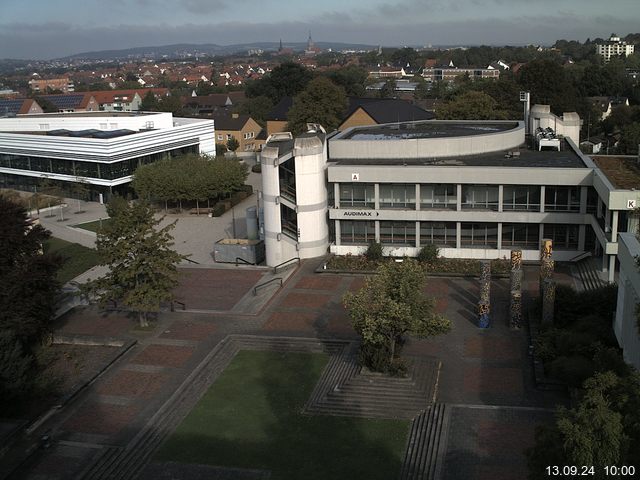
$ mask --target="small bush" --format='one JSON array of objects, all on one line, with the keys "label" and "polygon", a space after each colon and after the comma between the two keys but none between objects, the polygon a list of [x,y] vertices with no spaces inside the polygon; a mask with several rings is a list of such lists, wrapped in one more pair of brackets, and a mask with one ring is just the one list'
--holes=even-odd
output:
[{"label": "small bush", "polygon": [[439,255],[439,248],[435,245],[429,244],[422,247],[419,252],[417,256],[417,260],[422,263],[430,263],[434,262],[438,259]]},{"label": "small bush", "polygon": [[568,385],[576,388],[580,388],[586,379],[592,376],[596,370],[594,362],[588,358],[580,355],[564,356],[556,358],[549,366],[550,375],[555,378],[562,381]]},{"label": "small bush", "polygon": [[377,242],[371,242],[369,245],[365,254],[366,258],[371,261],[379,261],[383,259],[383,248],[381,243]]},{"label": "small bush", "polygon": [[212,212],[213,217],[218,217],[225,213],[226,209],[224,203],[220,202],[221,203],[218,203],[213,207]]},{"label": "small bush", "polygon": [[239,189],[239,191],[242,191],[245,192],[249,197],[252,193],[253,195],[253,186],[249,184],[243,184]]},{"label": "small bush", "polygon": [[261,164],[256,164],[251,167],[251,171],[255,173],[261,173]]}]

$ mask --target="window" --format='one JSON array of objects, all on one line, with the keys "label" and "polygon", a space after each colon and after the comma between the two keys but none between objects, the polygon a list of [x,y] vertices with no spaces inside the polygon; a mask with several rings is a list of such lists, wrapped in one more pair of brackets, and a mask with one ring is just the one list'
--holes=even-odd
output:
[{"label": "window", "polygon": [[478,185],[463,185],[462,190],[462,209],[469,209],[498,210],[498,186]]},{"label": "window", "polygon": [[379,189],[379,196],[380,194],[379,204],[381,208],[394,208],[407,209],[405,208],[415,209],[415,184],[380,184]]},{"label": "window", "polygon": [[359,183],[347,184],[349,183],[340,184],[340,208],[349,207],[357,207],[374,208],[375,204],[374,195],[374,184]]},{"label": "window", "polygon": [[578,225],[554,224],[544,224],[544,238],[550,238],[553,242],[553,248],[559,250],[578,250],[578,237],[579,229]]},{"label": "window", "polygon": [[503,189],[503,211],[540,211],[540,186],[512,185],[505,185]]},{"label": "window", "polygon": [[464,248],[472,248],[476,247],[483,248],[497,248],[497,224],[493,223],[461,223],[461,246]]},{"label": "window", "polygon": [[547,186],[545,189],[545,211],[579,212],[580,208],[580,187],[566,186],[551,187]]},{"label": "window", "polygon": [[503,224],[502,231],[502,248],[513,247],[519,247],[531,249],[538,249],[539,241],[539,224]]},{"label": "window", "polygon": [[218,134],[217,137],[217,139],[221,141],[223,140],[223,136],[222,134]]},{"label": "window", "polygon": [[416,235],[415,222],[404,222],[384,221],[380,221],[380,241],[382,244],[415,247],[416,243]]},{"label": "window", "polygon": [[370,243],[375,241],[375,222],[371,221],[344,221],[340,221],[340,239],[342,244],[347,245],[367,245]]},{"label": "window", "polygon": [[297,215],[295,211],[289,208],[282,204],[280,204],[281,210],[281,218],[282,232],[291,238],[296,240],[299,236],[299,232],[297,222]]},{"label": "window", "polygon": [[457,202],[456,185],[448,184],[437,185],[427,184],[422,184],[420,187],[420,205],[422,209],[427,209],[431,208],[436,209],[450,209],[455,210],[457,207]]},{"label": "window", "polygon": [[439,246],[456,247],[456,222],[420,222],[420,245],[425,246],[423,245],[433,244]]},{"label": "window", "polygon": [[50,126],[49,124],[43,123],[44,124],[39,124],[39,129],[42,130],[49,130]]}]

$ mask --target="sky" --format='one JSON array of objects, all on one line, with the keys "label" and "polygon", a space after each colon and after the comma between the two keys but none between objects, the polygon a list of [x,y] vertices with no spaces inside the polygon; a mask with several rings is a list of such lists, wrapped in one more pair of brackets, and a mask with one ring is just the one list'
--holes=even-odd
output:
[{"label": "sky", "polygon": [[51,59],[81,52],[183,43],[213,43],[223,45],[261,41],[305,42],[310,30],[314,40],[389,46],[419,45],[493,45],[552,44],[557,38],[583,41],[588,38],[607,37],[613,32],[623,35],[640,31],[640,4],[637,0],[293,0],[0,0],[0,58]]}]

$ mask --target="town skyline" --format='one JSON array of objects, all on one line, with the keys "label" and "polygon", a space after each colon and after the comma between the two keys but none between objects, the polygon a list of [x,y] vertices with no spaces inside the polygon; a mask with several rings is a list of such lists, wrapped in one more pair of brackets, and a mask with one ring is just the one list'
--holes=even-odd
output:
[{"label": "town skyline", "polygon": [[588,38],[607,38],[612,31],[622,35],[635,31],[640,17],[633,0],[617,0],[605,4],[601,2],[569,0],[561,1],[539,0],[533,9],[530,2],[497,0],[456,0],[452,2],[437,0],[376,0],[369,2],[353,1],[347,6],[335,0],[327,0],[322,6],[281,2],[247,0],[233,3],[223,0],[184,0],[173,2],[166,0],[115,0],[106,10],[103,3],[93,0],[81,3],[73,0],[62,0],[54,6],[40,0],[25,4],[16,0],[6,0],[2,7],[3,19],[0,25],[0,58],[31,59],[37,60],[65,57],[83,52],[169,45],[182,43],[227,45],[260,42],[305,42],[310,30],[316,42],[323,41],[393,46],[446,45],[518,45],[535,44],[548,45],[559,39],[584,41]]}]

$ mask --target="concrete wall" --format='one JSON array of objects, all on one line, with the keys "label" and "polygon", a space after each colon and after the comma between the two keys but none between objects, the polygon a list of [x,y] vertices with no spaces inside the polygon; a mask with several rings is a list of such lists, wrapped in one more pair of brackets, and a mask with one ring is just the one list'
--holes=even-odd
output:
[{"label": "concrete wall", "polygon": [[[56,113],[37,115],[21,115],[11,118],[0,118],[0,132],[32,132],[62,129],[66,129],[74,131],[88,129],[108,130],[121,129],[139,130],[147,128],[147,122],[153,122],[153,129],[165,129],[173,127],[173,118],[171,113],[157,113],[141,115],[110,115],[106,112],[99,115],[89,112],[85,115],[79,112],[72,115],[67,115]],[[106,128],[101,127],[106,123]]]},{"label": "concrete wall", "polygon": [[550,127],[558,134],[570,138],[577,146],[580,142],[580,117],[574,112],[565,112],[561,118],[551,113],[549,105],[541,105],[537,104],[532,107],[529,115],[530,131],[533,135],[538,127],[545,129]]},{"label": "concrete wall", "polygon": [[[525,142],[525,130],[523,122],[518,122],[517,127],[506,131],[475,135],[437,138],[397,139],[373,140],[356,140],[345,138],[352,130],[346,130],[343,135],[332,138],[330,142],[331,157],[343,159],[350,158],[372,158],[389,159],[445,157],[469,155],[508,150],[517,148]],[[467,123],[476,123],[480,125],[487,122],[479,122],[468,121]],[[434,123],[447,123],[447,121],[434,121]],[[460,123],[460,121],[452,121],[449,123]],[[515,122],[504,122],[513,124]]]},{"label": "concrete wall", "polygon": [[634,234],[622,232],[619,236],[619,249],[618,258],[620,265],[620,271],[618,283],[618,297],[614,327],[614,331],[620,346],[623,350],[624,360],[640,370],[640,337],[635,312],[636,306],[640,301],[640,273],[634,259],[640,254],[640,244]]}]

